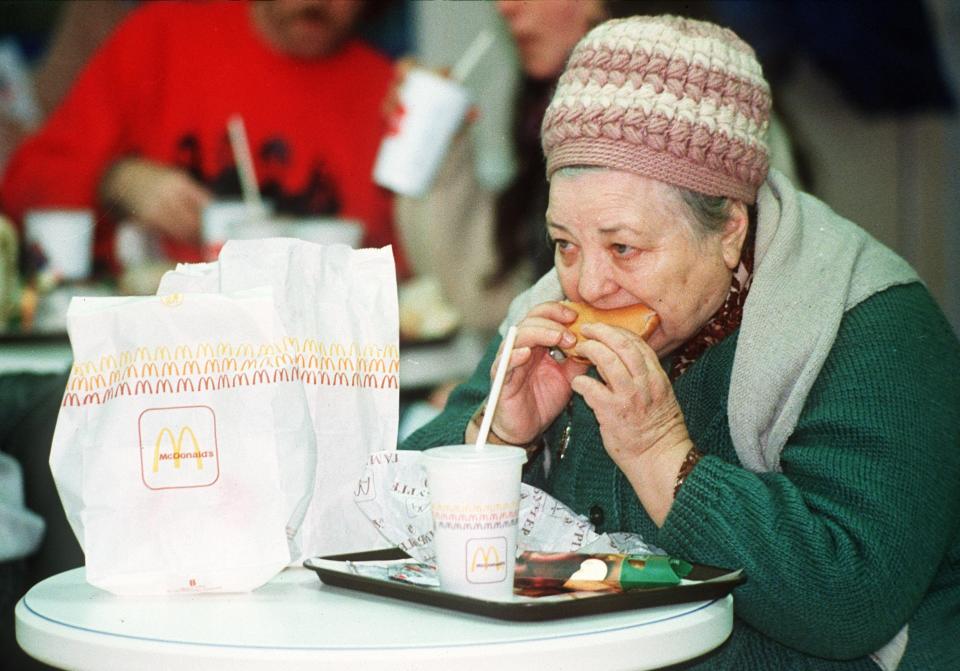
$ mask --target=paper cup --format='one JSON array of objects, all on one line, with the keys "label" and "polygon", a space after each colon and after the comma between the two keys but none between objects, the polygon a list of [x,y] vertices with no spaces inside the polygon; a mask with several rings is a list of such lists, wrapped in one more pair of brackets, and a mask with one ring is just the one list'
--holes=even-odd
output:
[{"label": "paper cup", "polygon": [[92,247],[94,223],[93,213],[88,210],[51,209],[29,211],[25,217],[25,239],[28,246],[33,248],[42,255],[46,263],[38,270],[52,274],[56,278],[63,281],[76,281],[90,278],[92,267]]},{"label": "paper cup", "polygon": [[427,474],[434,531],[434,543],[440,586],[446,591],[489,600],[512,600],[516,551],[521,469],[526,460],[526,453],[521,447],[491,446],[478,450],[474,445],[456,445],[433,448],[425,451],[423,461]]},{"label": "paper cup", "polygon": [[211,203],[204,208],[201,218],[201,230],[204,260],[213,261],[217,259],[220,249],[230,239],[257,237],[270,237],[272,229],[263,226],[263,220],[270,214],[268,210],[259,215],[251,213],[250,206],[243,201],[224,200]]},{"label": "paper cup", "polygon": [[399,92],[400,104],[391,129],[381,145],[374,168],[374,182],[403,195],[415,197],[423,196],[430,187],[455,133],[463,121],[470,104],[469,94],[464,87],[453,81],[422,69],[414,69],[407,74]]},{"label": "paper cup", "polygon": [[307,217],[309,218],[293,219],[286,225],[285,235],[310,242],[326,245],[337,244],[345,244],[353,248],[358,248],[361,244],[364,230],[358,221],[329,217]]}]

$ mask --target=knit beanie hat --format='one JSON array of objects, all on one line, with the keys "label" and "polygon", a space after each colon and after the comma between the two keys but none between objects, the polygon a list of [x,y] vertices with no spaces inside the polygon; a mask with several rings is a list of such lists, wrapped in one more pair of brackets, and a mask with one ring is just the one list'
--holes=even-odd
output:
[{"label": "knit beanie hat", "polygon": [[730,30],[713,24],[674,16],[637,16],[607,21],[590,31],[574,48],[543,120],[541,133],[548,177],[563,166],[599,166],[632,172],[707,195],[731,197],[752,204],[768,170],[768,150],[765,139],[771,104],[770,90],[752,48]]}]

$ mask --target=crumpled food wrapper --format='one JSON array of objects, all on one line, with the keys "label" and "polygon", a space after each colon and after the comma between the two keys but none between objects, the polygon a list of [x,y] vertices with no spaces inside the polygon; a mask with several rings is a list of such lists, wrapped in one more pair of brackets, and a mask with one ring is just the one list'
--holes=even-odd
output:
[{"label": "crumpled food wrapper", "polygon": [[[435,564],[433,545],[433,524],[425,469],[421,465],[422,453],[413,451],[381,451],[370,454],[354,492],[356,504],[388,541],[422,563]],[[599,534],[588,520],[540,489],[522,483],[518,525],[517,554],[525,551],[648,554],[663,554],[662,550],[646,542],[637,534],[619,532],[607,534]]]}]

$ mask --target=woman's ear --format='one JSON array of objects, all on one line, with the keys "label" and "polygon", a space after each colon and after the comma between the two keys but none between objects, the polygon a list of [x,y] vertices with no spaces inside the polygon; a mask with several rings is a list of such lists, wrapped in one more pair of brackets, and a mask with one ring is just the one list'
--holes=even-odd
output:
[{"label": "woman's ear", "polygon": [[748,207],[743,201],[733,200],[731,204],[730,216],[725,224],[721,234],[721,247],[725,264],[730,270],[734,270],[739,263],[749,225]]}]

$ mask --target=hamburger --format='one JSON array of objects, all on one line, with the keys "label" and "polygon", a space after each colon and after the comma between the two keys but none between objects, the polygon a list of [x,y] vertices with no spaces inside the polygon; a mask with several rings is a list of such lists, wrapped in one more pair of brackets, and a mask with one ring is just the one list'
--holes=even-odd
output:
[{"label": "hamburger", "polygon": [[561,348],[565,356],[582,363],[590,363],[588,360],[573,353],[576,347],[582,340],[581,328],[584,324],[595,323],[602,323],[623,328],[636,334],[645,340],[649,337],[659,324],[659,317],[653,309],[642,303],[611,309],[594,308],[588,304],[570,301],[562,301],[563,305],[575,311],[578,315],[576,320],[568,327],[578,340],[569,348]]}]

